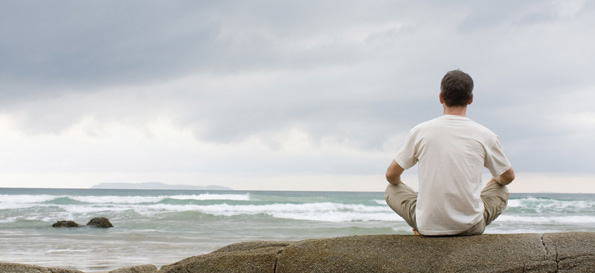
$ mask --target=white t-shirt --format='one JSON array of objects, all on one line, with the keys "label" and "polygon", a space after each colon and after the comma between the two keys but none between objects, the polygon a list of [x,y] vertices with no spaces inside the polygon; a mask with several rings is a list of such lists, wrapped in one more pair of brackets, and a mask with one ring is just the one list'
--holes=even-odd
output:
[{"label": "white t-shirt", "polygon": [[416,219],[418,231],[424,235],[451,235],[458,234],[467,230],[482,220],[484,208],[480,195],[482,188],[482,172],[484,167],[488,168],[493,177],[497,177],[512,167],[503,152],[497,135],[485,127],[465,117],[452,115],[444,115],[418,125],[410,131],[405,144],[397,154],[395,160],[402,168],[407,169],[418,163],[419,189],[416,210]]}]

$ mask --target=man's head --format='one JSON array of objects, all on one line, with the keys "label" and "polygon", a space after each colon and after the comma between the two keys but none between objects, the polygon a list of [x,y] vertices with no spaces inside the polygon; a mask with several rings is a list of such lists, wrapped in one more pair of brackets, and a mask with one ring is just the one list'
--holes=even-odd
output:
[{"label": "man's head", "polygon": [[464,72],[459,70],[452,70],[447,73],[443,78],[441,82],[441,96],[446,106],[450,107],[467,106],[472,100],[473,96],[472,92],[474,86],[472,78]]}]

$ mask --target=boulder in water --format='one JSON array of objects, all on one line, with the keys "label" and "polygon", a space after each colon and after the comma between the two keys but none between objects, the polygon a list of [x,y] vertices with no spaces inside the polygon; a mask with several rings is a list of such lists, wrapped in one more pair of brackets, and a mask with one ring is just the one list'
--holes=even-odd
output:
[{"label": "boulder in water", "polygon": [[109,220],[107,218],[103,217],[98,217],[91,219],[87,224],[87,226],[91,226],[99,228],[109,228],[113,227],[113,226]]},{"label": "boulder in water", "polygon": [[76,222],[67,220],[62,220],[53,224],[52,227],[56,228],[60,228],[64,227],[69,228],[75,227],[79,227],[79,226]]}]

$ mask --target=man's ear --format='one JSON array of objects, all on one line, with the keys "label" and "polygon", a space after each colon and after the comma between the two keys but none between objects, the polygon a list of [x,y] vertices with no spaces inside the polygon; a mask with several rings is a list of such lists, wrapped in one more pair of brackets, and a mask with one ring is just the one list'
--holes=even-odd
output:
[{"label": "man's ear", "polygon": [[445,103],[441,92],[439,92],[439,100],[441,104],[444,104]]},{"label": "man's ear", "polygon": [[473,95],[472,93],[470,100],[468,101],[468,105],[472,104],[473,100]]}]

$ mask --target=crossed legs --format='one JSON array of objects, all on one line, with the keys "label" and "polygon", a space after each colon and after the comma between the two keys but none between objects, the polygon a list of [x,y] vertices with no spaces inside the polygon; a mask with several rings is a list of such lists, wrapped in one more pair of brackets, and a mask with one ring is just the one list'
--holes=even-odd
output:
[{"label": "crossed legs", "polygon": [[[481,196],[484,206],[483,220],[468,230],[458,235],[475,235],[482,234],[486,226],[496,219],[506,207],[509,194],[506,187],[494,182],[487,184],[481,192]],[[385,199],[390,208],[403,218],[407,223],[410,226],[414,229],[414,233],[417,235],[417,230],[415,210],[417,199],[417,195],[415,191],[403,183],[398,183],[397,185],[391,184],[388,185],[385,192]]]}]

